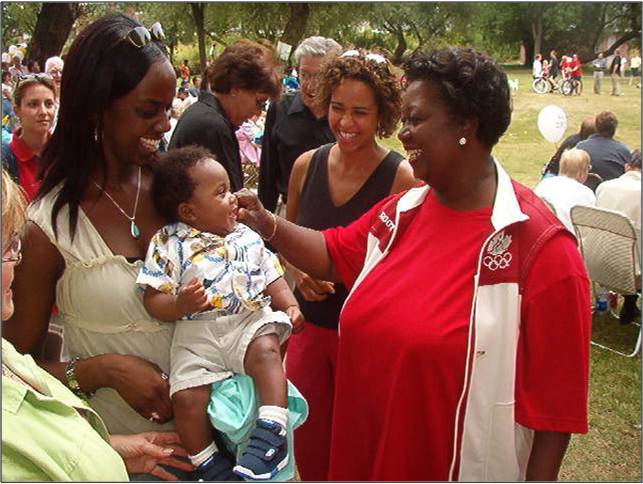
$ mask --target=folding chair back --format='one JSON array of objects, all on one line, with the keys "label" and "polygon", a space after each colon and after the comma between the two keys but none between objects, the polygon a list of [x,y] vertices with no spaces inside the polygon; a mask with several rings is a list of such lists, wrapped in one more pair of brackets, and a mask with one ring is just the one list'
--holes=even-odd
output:
[{"label": "folding chair back", "polygon": [[583,206],[574,206],[571,210],[571,219],[575,229],[581,252],[587,267],[590,279],[607,289],[625,295],[632,295],[637,294],[636,280],[636,268],[640,266],[637,245],[637,232],[632,223],[624,214],[604,208]]},{"label": "folding chair back", "polygon": [[[571,218],[578,240],[580,249],[587,268],[592,285],[598,284],[604,288],[625,295],[637,295],[637,278],[640,278],[640,246],[639,241],[640,233],[634,227],[631,221],[622,213],[603,208],[583,206],[572,206],[571,213]],[[639,324],[637,340],[631,352],[625,353],[593,341],[592,344],[627,357],[634,357],[641,348],[641,328]]]}]

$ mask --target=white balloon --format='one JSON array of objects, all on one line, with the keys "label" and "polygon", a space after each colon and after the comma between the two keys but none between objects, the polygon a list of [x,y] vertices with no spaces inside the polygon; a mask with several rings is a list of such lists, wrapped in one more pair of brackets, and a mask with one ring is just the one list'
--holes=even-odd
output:
[{"label": "white balloon", "polygon": [[537,122],[539,130],[543,137],[549,142],[556,143],[562,139],[567,127],[567,118],[565,112],[559,107],[555,105],[548,105],[540,111]]}]

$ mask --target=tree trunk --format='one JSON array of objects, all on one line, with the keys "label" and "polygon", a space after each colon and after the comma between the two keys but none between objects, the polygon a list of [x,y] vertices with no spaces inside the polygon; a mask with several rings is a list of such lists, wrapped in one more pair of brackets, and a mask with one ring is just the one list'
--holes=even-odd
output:
[{"label": "tree trunk", "polygon": [[397,42],[395,50],[393,53],[393,58],[391,61],[394,65],[398,65],[402,63],[402,58],[407,49],[407,44],[404,32],[404,26],[398,23],[392,22],[390,19],[383,22],[383,28],[390,34],[395,37]]},{"label": "tree trunk", "polygon": [[207,55],[205,45],[205,38],[204,17],[206,4],[202,2],[197,3],[191,2],[190,4],[195,25],[197,32],[198,44],[199,48],[200,68],[202,74],[205,73]]},{"label": "tree trunk", "polygon": [[174,57],[175,45],[174,41],[170,41],[167,46],[171,64],[174,66]]},{"label": "tree trunk", "polygon": [[280,39],[281,42],[288,44],[292,46],[291,55],[293,54],[296,47],[302,39],[305,32],[310,12],[310,7],[308,3],[304,2],[302,3],[289,3],[290,15]]},{"label": "tree trunk", "polygon": [[604,3],[605,4],[600,4],[600,9],[598,17],[595,22],[596,27],[593,32],[590,39],[591,46],[591,53],[596,56],[599,52],[596,52],[596,46],[598,45],[600,38],[603,33],[605,27],[608,4]]},{"label": "tree trunk", "polygon": [[31,41],[27,55],[27,60],[34,60],[38,62],[43,71],[46,59],[60,54],[72,28],[75,21],[78,17],[80,12],[78,4],[63,2],[56,2],[54,3],[43,3],[42,7],[38,15],[33,37]]},{"label": "tree trunk", "polygon": [[531,67],[534,59],[534,38],[532,34],[524,29],[521,35],[521,40],[525,50],[525,66]]},{"label": "tree trunk", "polygon": [[534,12],[534,16],[531,20],[531,31],[533,39],[533,58],[535,58],[537,54],[541,53],[543,34],[543,16],[544,16],[542,7],[538,6]]},{"label": "tree trunk", "polygon": [[397,41],[397,45],[393,54],[393,58],[392,62],[394,65],[398,65],[402,63],[402,58],[407,49],[407,44],[403,30],[401,29],[396,30],[394,34]]}]

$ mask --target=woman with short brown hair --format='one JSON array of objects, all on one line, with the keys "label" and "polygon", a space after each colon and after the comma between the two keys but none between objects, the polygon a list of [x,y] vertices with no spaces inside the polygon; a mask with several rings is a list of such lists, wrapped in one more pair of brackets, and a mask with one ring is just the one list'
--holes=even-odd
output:
[{"label": "woman with short brown hair", "polygon": [[254,115],[260,115],[265,106],[266,101],[279,99],[281,91],[281,85],[277,59],[273,50],[266,46],[247,40],[241,40],[226,48],[207,71],[206,80],[197,102],[188,108],[181,117],[174,131],[170,144],[170,149],[194,144],[207,148],[225,168],[230,179],[232,192],[242,188],[244,180],[238,143],[235,132],[242,123]]}]

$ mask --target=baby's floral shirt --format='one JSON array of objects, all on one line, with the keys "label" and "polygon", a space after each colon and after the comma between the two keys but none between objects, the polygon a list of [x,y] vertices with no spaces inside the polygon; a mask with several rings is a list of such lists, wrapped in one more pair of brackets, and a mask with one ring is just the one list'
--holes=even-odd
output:
[{"label": "baby's floral shirt", "polygon": [[[266,248],[260,236],[244,224],[237,223],[233,231],[224,237],[206,232],[202,232],[186,224],[180,222],[167,225],[158,231],[150,242],[145,261],[135,282],[141,287],[149,286],[163,293],[175,295],[180,287],[196,277],[204,287],[212,309],[228,315],[237,314],[247,310],[256,310],[270,304],[270,297],[262,294],[267,286],[282,275],[283,271],[277,257]],[[187,315],[183,319],[193,319],[193,315]]]}]

